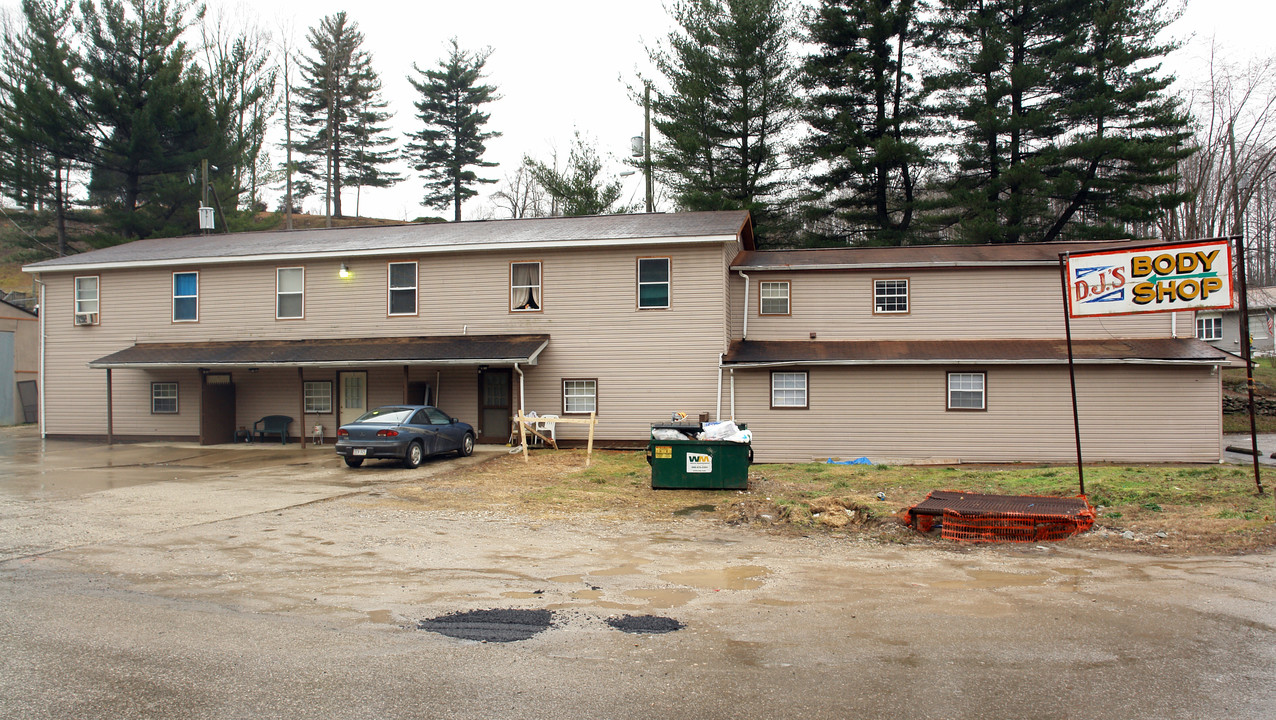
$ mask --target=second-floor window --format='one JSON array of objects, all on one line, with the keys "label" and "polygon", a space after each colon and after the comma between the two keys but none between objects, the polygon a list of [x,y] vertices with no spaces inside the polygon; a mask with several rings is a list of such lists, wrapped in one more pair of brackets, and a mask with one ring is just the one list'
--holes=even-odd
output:
[{"label": "second-floor window", "polygon": [[1222,320],[1221,316],[1215,315],[1211,316],[1205,315],[1198,315],[1196,319],[1196,334],[1198,339],[1205,341],[1214,341],[1222,339]]},{"label": "second-floor window", "polygon": [[99,311],[99,278],[94,275],[74,278],[74,321],[76,325],[98,325]]},{"label": "second-floor window", "polygon": [[194,322],[198,320],[198,272],[177,272],[172,274],[172,322]]},{"label": "second-floor window", "polygon": [[786,315],[790,314],[789,299],[789,281],[776,281],[772,282],[759,282],[759,314],[764,315]]},{"label": "second-floor window", "polygon": [[905,279],[885,279],[874,281],[874,314],[905,314],[909,312],[909,281]]},{"label": "second-floor window", "polygon": [[638,309],[657,309],[670,307],[670,258],[639,258],[637,270],[638,280]]},{"label": "second-floor window", "polygon": [[304,317],[304,267],[277,268],[277,302],[276,319],[299,319]]},{"label": "second-floor window", "polygon": [[541,262],[516,262],[511,264],[510,287],[510,305],[511,311],[522,312],[538,311],[542,309]]},{"label": "second-floor window", "polygon": [[417,311],[417,273],[418,267],[416,262],[389,263],[388,315],[415,315]]}]

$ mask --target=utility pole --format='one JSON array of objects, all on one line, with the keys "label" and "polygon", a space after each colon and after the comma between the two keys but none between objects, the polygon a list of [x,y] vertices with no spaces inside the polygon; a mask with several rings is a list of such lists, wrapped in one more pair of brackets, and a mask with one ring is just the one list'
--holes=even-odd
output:
[{"label": "utility pole", "polygon": [[644,88],[644,112],[645,116],[644,139],[644,168],[646,199],[646,212],[650,213],[654,212],[654,199],[651,154],[651,129],[650,106],[650,95],[651,87],[649,81]]}]

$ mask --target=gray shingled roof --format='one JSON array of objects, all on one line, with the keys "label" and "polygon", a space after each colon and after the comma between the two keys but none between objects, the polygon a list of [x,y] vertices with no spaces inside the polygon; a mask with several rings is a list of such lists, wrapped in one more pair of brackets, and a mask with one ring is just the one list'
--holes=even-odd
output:
[{"label": "gray shingled roof", "polygon": [[1058,265],[1060,253],[1148,247],[1148,241],[1108,242],[1021,243],[1017,244],[831,248],[777,251],[742,251],[731,263],[731,270],[824,270],[842,268],[938,267],[1005,265]]},{"label": "gray shingled roof", "polygon": [[[727,365],[809,364],[891,364],[896,365],[942,363],[1001,364],[1057,364],[1067,362],[1067,346],[1064,339],[1016,339],[1008,340],[846,341],[734,341],[722,361]],[[1073,344],[1075,362],[1087,364],[1131,363],[1136,364],[1183,363],[1196,364],[1243,365],[1238,359],[1199,340],[1166,338],[1076,340]]]},{"label": "gray shingled roof", "polygon": [[525,335],[471,335],[449,336],[291,340],[233,341],[174,343],[140,343],[89,362],[91,368],[181,367],[188,366],[223,367],[278,367],[340,365],[526,363],[534,362],[551,337],[542,333]]},{"label": "gray shingled roof", "polygon": [[650,239],[741,236],[746,248],[752,248],[752,229],[747,211],[719,211],[713,212],[632,214],[484,221],[224,234],[141,240],[81,254],[34,263],[23,268],[28,271],[54,271],[115,264],[168,263],[179,261],[251,261],[258,258],[286,255],[350,255],[419,250],[468,249],[514,245],[583,244]]}]

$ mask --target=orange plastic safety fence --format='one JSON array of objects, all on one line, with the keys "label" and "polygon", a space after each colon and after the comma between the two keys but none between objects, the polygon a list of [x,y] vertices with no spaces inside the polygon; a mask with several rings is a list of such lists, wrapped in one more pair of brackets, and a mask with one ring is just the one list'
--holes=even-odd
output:
[{"label": "orange plastic safety fence", "polygon": [[946,507],[943,512],[941,535],[944,539],[969,542],[1038,542],[1062,540],[1090,528],[1094,521],[1093,510],[1088,510],[1075,516],[1048,515],[1025,513],[964,513]]}]

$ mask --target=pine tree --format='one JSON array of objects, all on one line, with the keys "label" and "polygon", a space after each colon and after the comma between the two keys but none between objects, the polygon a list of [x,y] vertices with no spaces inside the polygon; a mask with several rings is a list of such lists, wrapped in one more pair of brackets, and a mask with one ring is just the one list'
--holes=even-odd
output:
[{"label": "pine tree", "polygon": [[5,33],[3,67],[0,71],[0,134],[7,151],[5,191],[18,202],[30,206],[46,193],[52,194],[59,255],[67,254],[65,216],[69,205],[67,189],[72,166],[88,159],[92,145],[87,115],[84,110],[85,91],[77,75],[81,62],[72,45],[74,5],[70,0],[23,0],[22,12],[26,25],[20,34],[14,27]]},{"label": "pine tree", "polygon": [[588,141],[577,132],[565,168],[561,171],[542,162],[526,157],[523,164],[529,169],[532,179],[551,197],[553,208],[551,215],[575,216],[624,213],[634,211],[633,207],[616,205],[623,193],[623,184],[618,178],[609,182],[602,178],[603,162],[595,144]]},{"label": "pine tree", "polygon": [[951,69],[934,80],[956,137],[957,170],[947,192],[959,239],[970,242],[1025,242],[1078,236],[1119,237],[1129,233],[1120,223],[1149,221],[1158,209],[1178,202],[1172,193],[1145,192],[1146,184],[1170,181],[1175,161],[1182,156],[1187,118],[1163,92],[1173,78],[1159,76],[1154,60],[1171,49],[1156,42],[1154,34],[1166,25],[1162,0],[943,0],[936,38]]},{"label": "pine tree", "polygon": [[809,180],[819,199],[815,216],[827,236],[875,244],[899,244],[909,239],[915,215],[918,166],[928,159],[919,141],[926,131],[923,120],[922,95],[907,67],[917,63],[915,56],[921,35],[918,0],[825,0],[808,16],[807,31],[817,51],[804,59],[802,83],[809,91],[803,114],[812,130],[803,147],[804,158],[815,170]]},{"label": "pine tree", "polygon": [[473,168],[495,167],[497,163],[482,160],[487,140],[500,136],[499,132],[483,130],[491,115],[480,110],[483,105],[499,99],[494,86],[482,83],[484,66],[492,51],[488,50],[472,53],[462,51],[456,38],[452,38],[449,56],[438,61],[436,68],[425,70],[413,65],[420,78],[407,78],[421,96],[414,104],[423,129],[409,135],[408,148],[414,162],[414,169],[423,174],[426,192],[422,203],[428,207],[445,210],[449,204],[454,207],[454,221],[460,221],[462,201],[476,195],[475,184],[495,183],[495,179],[481,178]]},{"label": "pine tree", "polygon": [[330,188],[332,216],[342,218],[341,187],[386,187],[399,182],[401,177],[387,166],[399,158],[392,137],[388,136],[386,123],[391,116],[381,95],[381,80],[372,68],[370,55],[361,48],[364,38],[356,23],[349,22],[344,11],[321,20],[306,36],[314,55],[300,59],[302,84],[294,89],[298,97],[297,106],[303,129],[297,148],[308,159],[297,164],[299,171],[320,186]]},{"label": "pine tree", "polygon": [[649,50],[649,56],[664,80],[666,88],[655,87],[652,103],[653,125],[664,138],[655,148],[653,163],[679,207],[686,210],[747,209],[752,212],[760,235],[777,234],[786,193],[787,137],[796,123],[796,74],[788,47],[793,35],[786,0],[680,0],[670,9],[679,28],[669,34],[661,47]]},{"label": "pine tree", "polygon": [[84,58],[89,115],[100,136],[92,160],[90,198],[105,208],[113,226],[127,238],[186,232],[194,228],[197,217],[194,207],[199,192],[193,192],[187,177],[206,159],[213,165],[226,164],[230,156],[204,95],[205,79],[181,38],[191,22],[200,20],[203,10],[188,2],[153,0],[100,0],[100,7],[88,1],[81,4],[86,48]]}]

